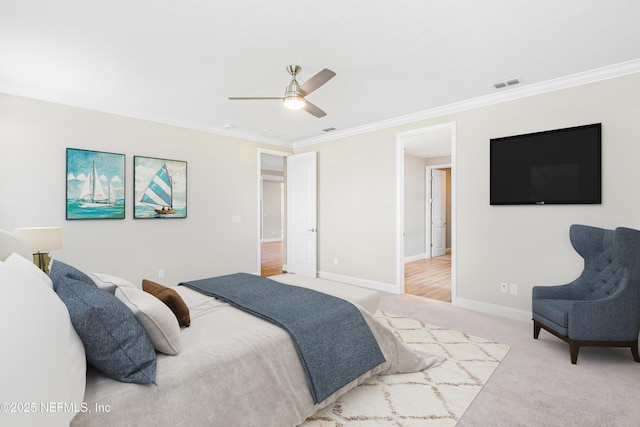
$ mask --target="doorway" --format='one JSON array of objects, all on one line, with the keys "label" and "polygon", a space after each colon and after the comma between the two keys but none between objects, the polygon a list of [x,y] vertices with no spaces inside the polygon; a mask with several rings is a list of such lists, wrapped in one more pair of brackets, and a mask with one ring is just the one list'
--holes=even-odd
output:
[{"label": "doorway", "polygon": [[399,291],[452,303],[455,298],[455,176],[454,172],[455,168],[455,122],[450,122],[398,134],[397,145],[399,180],[398,191],[402,198],[398,203],[398,248],[397,279],[400,284]]},{"label": "doorway", "polygon": [[259,246],[258,257],[261,276],[267,277],[283,273],[286,248],[285,242],[286,232],[286,191],[285,187],[286,165],[285,159],[288,153],[260,149],[258,153],[259,159]]},{"label": "doorway", "polygon": [[[411,258],[405,255],[405,292],[411,294],[447,302],[451,302],[451,172],[451,168],[449,164],[441,165],[426,165],[425,170],[424,225],[425,235],[421,252]],[[425,163],[430,163],[431,158],[424,158]],[[409,210],[410,206],[406,206],[405,213]],[[412,185],[408,181],[407,186]]]}]

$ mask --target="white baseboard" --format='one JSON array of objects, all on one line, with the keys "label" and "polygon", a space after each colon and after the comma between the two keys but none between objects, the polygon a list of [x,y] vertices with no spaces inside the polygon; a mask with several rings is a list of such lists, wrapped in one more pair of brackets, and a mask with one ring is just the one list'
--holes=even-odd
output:
[{"label": "white baseboard", "polygon": [[515,320],[523,321],[527,322],[531,321],[532,317],[531,311],[516,309],[508,307],[458,297],[454,299],[452,304],[457,307],[463,308],[484,313],[509,318]]},{"label": "white baseboard", "polygon": [[325,272],[318,271],[318,277],[324,279],[336,281],[371,289],[386,292],[393,293],[397,293],[395,285],[371,280]]},{"label": "white baseboard", "polygon": [[[531,311],[517,309],[479,301],[464,298],[456,297],[452,303],[454,306],[475,311],[526,322],[531,321],[532,317]],[[318,271],[318,277],[324,279],[345,283],[379,291],[397,294],[397,289],[395,285],[356,277],[341,275],[333,273]]]},{"label": "white baseboard", "polygon": [[416,261],[429,258],[427,257],[429,256],[425,253],[421,253],[423,254],[419,254],[407,257],[404,258],[404,263],[407,263]]},{"label": "white baseboard", "polygon": [[[421,260],[430,258],[428,254],[426,253],[421,253],[423,254],[418,254],[410,256],[404,258],[404,263],[407,263]],[[451,253],[451,248],[446,248],[446,254],[450,255]]]},{"label": "white baseboard", "polygon": [[274,242],[279,242],[283,240],[282,238],[270,238],[266,239],[261,239],[262,244],[263,243]]}]

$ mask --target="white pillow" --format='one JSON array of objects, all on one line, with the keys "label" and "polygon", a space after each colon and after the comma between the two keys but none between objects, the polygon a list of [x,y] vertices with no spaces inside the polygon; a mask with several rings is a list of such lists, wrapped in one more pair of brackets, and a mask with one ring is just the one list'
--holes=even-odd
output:
[{"label": "white pillow", "polygon": [[[3,352],[3,361],[0,365],[0,376],[2,384],[0,388],[0,402],[62,402],[80,407],[84,397],[86,378],[86,360],[84,348],[73,327],[66,307],[51,288],[43,285],[41,280],[34,275],[25,272],[15,266],[0,262],[0,311],[4,320],[0,324],[0,332],[3,348],[10,350]],[[6,421],[13,425],[68,425],[75,414],[73,411],[55,413],[39,412],[35,413],[5,414],[13,417]]]},{"label": "white pillow", "polygon": [[44,283],[50,288],[53,289],[53,285],[51,280],[49,276],[45,273],[31,261],[16,253],[12,253],[5,261],[6,264],[11,265],[22,271],[39,279]]},{"label": "white pillow", "polygon": [[136,318],[143,326],[150,338],[156,350],[169,355],[175,355],[178,353],[180,344],[180,328],[176,317],[169,307],[160,300],[149,293],[139,289],[130,287],[118,287],[115,291],[115,296],[123,302],[133,313]]},{"label": "white pillow", "polygon": [[84,345],[81,340],[74,327],[71,325],[70,331],[69,352],[69,368],[70,390],[69,390],[71,402],[82,402],[84,399],[86,384],[86,371],[87,367],[86,356]]},{"label": "white pillow", "polygon": [[128,280],[118,277],[107,274],[101,273],[92,273],[88,276],[93,280],[97,287],[110,293],[115,294],[116,289],[119,287],[126,287],[140,289],[140,287],[136,286]]}]

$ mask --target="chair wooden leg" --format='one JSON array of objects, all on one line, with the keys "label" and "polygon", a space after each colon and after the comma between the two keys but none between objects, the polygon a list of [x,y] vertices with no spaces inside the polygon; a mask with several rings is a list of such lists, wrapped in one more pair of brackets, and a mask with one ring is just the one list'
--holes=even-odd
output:
[{"label": "chair wooden leg", "polygon": [[631,350],[634,361],[640,363],[640,356],[638,346],[638,341],[637,341],[631,345]]},{"label": "chair wooden leg", "polygon": [[574,341],[570,341],[569,343],[570,347],[570,351],[571,361],[572,364],[577,364],[577,361],[580,348],[580,345],[578,344]]},{"label": "chair wooden leg", "polygon": [[533,325],[534,339],[538,339],[539,334],[541,329],[544,329],[569,344],[570,348],[570,356],[572,365],[577,363],[579,352],[581,346],[600,347],[622,347],[624,348],[629,347],[635,362],[640,363],[640,352],[639,346],[640,340],[632,341],[598,341],[578,340],[574,340],[553,330],[545,326],[541,323],[533,319]]}]

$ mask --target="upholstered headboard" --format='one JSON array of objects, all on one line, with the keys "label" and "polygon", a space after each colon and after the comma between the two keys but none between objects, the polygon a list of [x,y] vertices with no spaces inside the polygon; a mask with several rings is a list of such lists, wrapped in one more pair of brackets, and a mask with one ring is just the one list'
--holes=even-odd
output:
[{"label": "upholstered headboard", "polygon": [[3,230],[0,230],[0,261],[4,261],[11,253],[17,253],[27,259],[31,259],[32,255],[24,243],[14,236],[14,235]]}]

